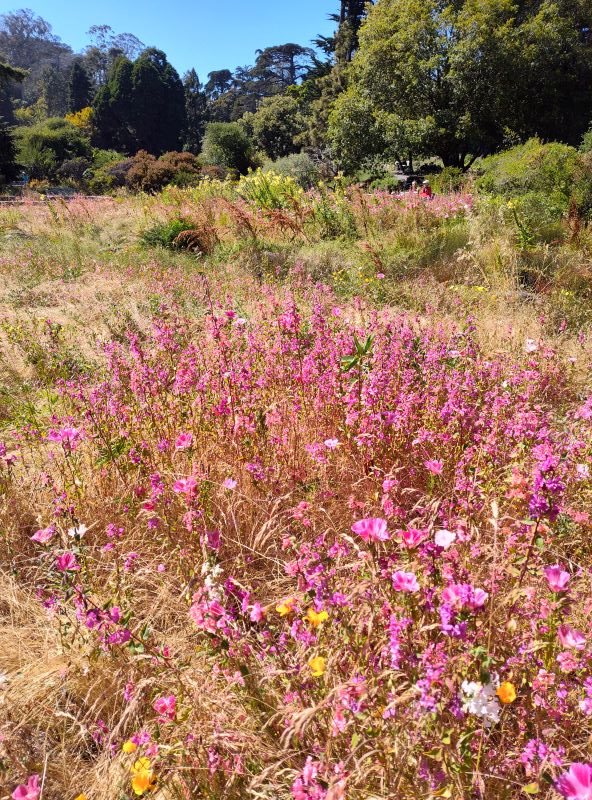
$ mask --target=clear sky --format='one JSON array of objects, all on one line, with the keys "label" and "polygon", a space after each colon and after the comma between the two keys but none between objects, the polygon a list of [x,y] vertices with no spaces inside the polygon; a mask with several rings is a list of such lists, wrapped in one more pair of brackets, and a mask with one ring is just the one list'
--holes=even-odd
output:
[{"label": "clear sky", "polygon": [[212,70],[253,64],[255,51],[271,45],[292,42],[308,46],[318,32],[326,35],[333,32],[334,24],[328,20],[328,14],[338,10],[339,0],[98,0],[24,0],[20,3],[0,0],[0,14],[27,6],[52,24],[54,33],[78,52],[89,42],[86,33],[92,24],[109,24],[116,33],[130,32],[146,44],[163,49],[180,74],[194,66],[202,79]]}]

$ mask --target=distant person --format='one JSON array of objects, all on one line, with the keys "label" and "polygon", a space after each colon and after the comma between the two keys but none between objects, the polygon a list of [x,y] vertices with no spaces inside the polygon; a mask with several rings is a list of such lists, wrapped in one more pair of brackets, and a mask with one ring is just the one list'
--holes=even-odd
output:
[{"label": "distant person", "polygon": [[414,194],[417,194],[419,190],[417,181],[413,180],[410,185],[409,191]]},{"label": "distant person", "polygon": [[420,197],[431,199],[433,198],[433,191],[429,181],[424,179],[421,190],[419,193]]}]

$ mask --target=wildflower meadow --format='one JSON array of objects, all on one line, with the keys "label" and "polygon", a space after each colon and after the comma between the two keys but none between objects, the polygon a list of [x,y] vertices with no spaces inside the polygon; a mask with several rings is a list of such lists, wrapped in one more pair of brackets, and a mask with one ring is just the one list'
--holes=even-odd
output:
[{"label": "wildflower meadow", "polygon": [[0,212],[5,244],[0,265],[7,287],[0,302],[3,360],[0,417],[0,797],[4,800],[191,800],[416,800],[420,798],[589,800],[592,796],[592,515],[592,399],[589,322],[580,300],[587,243],[522,245],[513,210],[476,200],[470,193],[438,196],[433,202],[336,185],[305,191],[289,180],[254,174],[233,185],[206,180],[199,189],[170,189],[159,195],[35,205]]}]

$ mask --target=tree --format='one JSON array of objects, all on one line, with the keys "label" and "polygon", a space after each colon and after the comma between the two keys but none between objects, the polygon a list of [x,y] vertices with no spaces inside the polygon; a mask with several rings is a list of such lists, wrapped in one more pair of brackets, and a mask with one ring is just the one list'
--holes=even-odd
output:
[{"label": "tree", "polygon": [[255,146],[264,151],[269,158],[276,159],[297,152],[299,148],[295,143],[295,139],[304,129],[304,124],[297,100],[291,97],[278,95],[264,100],[250,121]]},{"label": "tree", "polygon": [[86,49],[84,55],[85,67],[95,86],[100,87],[106,83],[111,69],[117,59],[123,56],[131,61],[135,60],[146,47],[137,37],[130,33],[115,34],[112,28],[107,25],[95,25],[89,29],[88,34],[91,39],[91,43]]},{"label": "tree", "polygon": [[352,164],[360,155],[359,146],[347,132],[348,119],[366,109],[365,130],[379,131],[385,157],[403,160],[414,155],[438,155],[445,165],[466,169],[477,156],[492,152],[502,145],[510,130],[523,137],[537,132],[544,138],[561,135],[566,141],[580,140],[585,126],[584,118],[592,105],[592,50],[582,35],[584,26],[592,23],[592,12],[586,0],[533,0],[528,3],[504,0],[381,0],[371,10],[360,32],[360,49],[354,58],[350,88],[337,103],[331,118],[331,139],[342,162]]},{"label": "tree", "polygon": [[93,143],[100,148],[117,150],[127,154],[138,150],[133,117],[132,77],[133,63],[122,55],[112,65],[107,83],[98,90],[93,102],[93,124],[94,128]]},{"label": "tree", "polygon": [[183,82],[187,123],[184,134],[184,149],[194,153],[199,153],[206,123],[207,107],[207,99],[201,83],[195,69],[192,69],[185,74]]},{"label": "tree", "polygon": [[6,61],[15,67],[27,70],[27,77],[22,83],[11,87],[11,96],[28,104],[36,102],[41,96],[43,91],[42,74],[48,69],[55,69],[61,71],[69,67],[73,57],[71,48],[64,44],[53,34],[51,24],[27,8],[0,15],[0,60]]},{"label": "tree", "polygon": [[73,63],[69,77],[67,91],[67,100],[69,113],[76,113],[91,105],[94,94],[92,84],[84,67],[81,62],[78,60]]},{"label": "tree", "polygon": [[260,90],[265,97],[282,92],[289,86],[295,84],[301,79],[307,77],[317,63],[314,50],[292,43],[269,47],[263,50],[258,50],[255,65],[250,74],[261,84]]},{"label": "tree", "polygon": [[213,71],[208,74],[208,80],[205,86],[205,93],[209,101],[213,101],[215,100],[230,89],[233,83],[233,79],[232,72],[228,69],[221,70]]},{"label": "tree", "polygon": [[67,82],[65,72],[52,66],[45,69],[41,77],[42,94],[41,95],[46,109],[46,113],[51,117],[63,116],[68,112],[67,89]]},{"label": "tree", "polygon": [[371,4],[374,0],[341,0],[339,13],[329,15],[329,19],[333,20],[338,26],[335,35],[331,37],[319,36],[314,40],[316,46],[330,56],[335,57],[338,63],[346,63],[350,62],[358,46],[358,34],[367,12],[367,6]]},{"label": "tree", "polygon": [[154,48],[149,48],[143,52],[135,62],[131,73],[132,91],[132,119],[139,148],[157,155],[170,151],[178,150],[187,124],[184,87],[175,69],[171,66],[163,52]]},{"label": "tree", "polygon": [[249,138],[241,126],[237,123],[228,123],[214,122],[207,125],[203,141],[202,158],[205,163],[237,171],[245,175],[252,163],[252,146]]},{"label": "tree", "polygon": [[10,129],[7,124],[0,119],[0,186],[17,178],[19,170],[16,160],[17,151],[13,136]]}]

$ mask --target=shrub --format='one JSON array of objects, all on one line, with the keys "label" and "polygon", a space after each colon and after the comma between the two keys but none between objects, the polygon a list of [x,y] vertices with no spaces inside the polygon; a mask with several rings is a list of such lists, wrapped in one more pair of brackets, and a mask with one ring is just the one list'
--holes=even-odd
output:
[{"label": "shrub", "polygon": [[20,127],[15,130],[19,160],[26,168],[32,178],[55,178],[58,168],[66,161],[80,157],[89,158],[92,153],[89,140],[80,130],[66,120],[59,118],[51,118],[41,123],[28,127]]},{"label": "shrub", "polygon": [[478,191],[495,195],[510,196],[524,195],[528,193],[543,193],[559,206],[566,209],[569,203],[578,157],[577,151],[572,147],[558,143],[543,144],[539,139],[533,138],[526,143],[486,158],[478,166],[479,175],[476,182]]},{"label": "shrub", "polygon": [[460,168],[454,167],[445,167],[442,171],[436,174],[431,180],[433,190],[440,193],[457,192],[462,191],[466,183],[466,174]]},{"label": "shrub", "polygon": [[85,185],[89,170],[91,166],[91,162],[88,158],[78,157],[64,162],[59,168],[56,173],[57,178],[64,183],[79,188]]},{"label": "shrub", "polygon": [[293,178],[302,188],[307,189],[311,188],[317,184],[320,178],[320,173],[318,168],[309,155],[305,153],[295,153],[267,163],[263,167],[263,172],[272,172],[278,175],[287,176]]},{"label": "shrub", "polygon": [[292,205],[294,200],[303,192],[293,177],[285,175],[280,175],[270,171],[264,172],[260,169],[241,178],[236,189],[241,196],[256,203],[260,208],[277,209]]},{"label": "shrub", "polygon": [[181,232],[194,230],[194,223],[184,218],[175,218],[164,222],[160,222],[154,225],[143,232],[140,237],[141,242],[147,246],[173,248],[175,241]]},{"label": "shrub", "polygon": [[201,156],[204,163],[236,171],[241,174],[246,174],[253,163],[252,143],[242,127],[237,123],[212,122],[207,125],[203,141],[203,147]]}]

